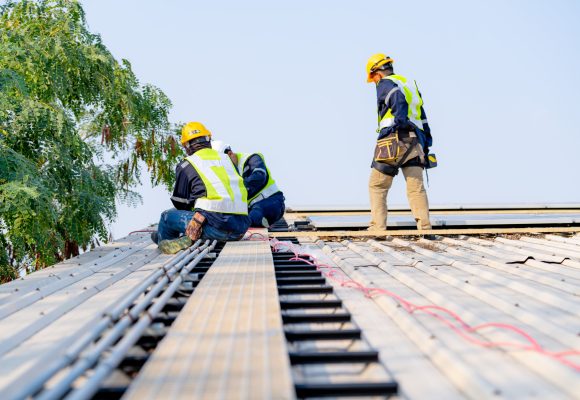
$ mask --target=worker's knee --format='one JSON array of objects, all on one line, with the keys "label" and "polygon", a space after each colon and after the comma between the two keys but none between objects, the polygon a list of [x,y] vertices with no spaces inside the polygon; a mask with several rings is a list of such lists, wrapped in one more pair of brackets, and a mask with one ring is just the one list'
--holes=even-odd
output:
[{"label": "worker's knee", "polygon": [[160,220],[161,220],[165,222],[167,221],[167,215],[169,210],[166,210],[161,213]]},{"label": "worker's knee", "polygon": [[414,179],[408,179],[407,182],[407,193],[417,194],[421,194],[426,193],[426,191],[422,180]]}]

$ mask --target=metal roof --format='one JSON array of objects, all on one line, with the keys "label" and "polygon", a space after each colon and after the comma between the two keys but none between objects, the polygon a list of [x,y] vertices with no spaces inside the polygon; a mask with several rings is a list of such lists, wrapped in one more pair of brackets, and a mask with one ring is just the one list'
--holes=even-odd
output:
[{"label": "metal roof", "polygon": [[[267,232],[254,232],[245,243],[200,243],[175,256],[161,255],[146,233],[135,234],[0,287],[0,399],[33,398],[108,398],[174,395],[229,398],[231,394],[247,393],[256,398],[272,397],[277,391],[282,398],[319,396],[341,393],[396,396],[409,399],[506,397],[577,398],[580,383],[580,233],[540,233],[452,235],[442,228],[437,241],[428,241],[417,236],[361,238],[348,237],[320,240],[316,231],[292,232],[305,229],[303,213],[287,213],[285,220],[270,228],[280,237],[267,240]],[[196,381],[196,396],[183,388]],[[476,225],[488,225],[489,218],[472,219]],[[471,219],[457,210],[458,218]]]},{"label": "metal roof", "polygon": [[[499,396],[509,398],[576,398],[580,392],[580,354],[560,359],[542,353],[555,353],[580,349],[580,235],[567,238],[554,235],[478,238],[474,237],[446,238],[436,241],[421,239],[365,240],[361,241],[347,240],[339,242],[301,239],[308,252],[316,254],[322,262],[334,265],[350,279],[369,288],[380,288],[420,306],[438,305],[458,315],[471,327],[492,323],[500,324],[500,328],[488,327],[473,333],[466,329],[454,330],[460,323],[444,312],[439,312],[437,317],[421,311],[408,312],[390,294],[368,294],[360,290],[341,287],[341,278],[334,283],[344,293],[345,305],[354,311],[354,317],[365,331],[371,344],[380,350],[385,364],[399,383],[403,398],[486,398]],[[522,350],[514,346],[532,346],[525,338],[511,328],[523,331],[541,346],[541,350]],[[515,344],[490,348],[491,344],[506,342]],[[446,325],[450,321],[455,327]],[[573,368],[567,362],[575,363]]]}]

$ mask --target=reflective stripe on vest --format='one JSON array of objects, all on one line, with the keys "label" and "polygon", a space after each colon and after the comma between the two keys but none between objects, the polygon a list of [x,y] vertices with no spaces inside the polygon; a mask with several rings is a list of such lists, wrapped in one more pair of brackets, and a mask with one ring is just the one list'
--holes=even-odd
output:
[{"label": "reflective stripe on vest", "polygon": [[[257,193],[253,197],[249,199],[249,204],[250,206],[280,191],[271,175],[271,174],[267,166],[266,167],[266,171],[268,176],[268,180],[265,186]],[[243,174],[245,165],[247,161],[250,157],[254,155],[258,155],[266,165],[263,155],[259,153],[236,153],[238,160],[238,170],[241,176]]]},{"label": "reflective stripe on vest", "polygon": [[225,154],[220,154],[215,150],[205,148],[186,158],[186,159],[195,169],[201,178],[206,188],[206,196],[197,199],[195,203],[194,207],[208,211],[230,214],[238,214],[247,215],[248,211],[247,204],[247,191],[243,184],[243,180],[237,172],[229,157]]},{"label": "reflective stripe on vest", "polygon": [[[386,104],[395,91],[400,90],[403,92],[406,101],[408,105],[408,119],[421,130],[423,130],[422,114],[421,109],[423,101],[420,95],[415,81],[410,84],[408,79],[400,75],[391,75],[382,79],[388,79],[395,83],[397,87],[392,89],[387,95],[385,99]],[[384,128],[392,126],[394,123],[394,118],[390,107],[382,118],[379,115],[379,131]]]},{"label": "reflective stripe on vest", "polygon": [[275,183],[274,181],[273,183],[263,189],[255,196],[250,200],[248,204],[251,208],[254,204],[275,194],[279,192],[280,192],[280,190]]}]

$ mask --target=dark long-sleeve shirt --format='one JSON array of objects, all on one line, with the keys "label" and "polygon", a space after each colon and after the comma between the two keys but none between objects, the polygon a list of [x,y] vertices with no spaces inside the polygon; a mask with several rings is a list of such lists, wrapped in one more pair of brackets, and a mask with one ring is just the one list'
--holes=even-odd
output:
[{"label": "dark long-sleeve shirt", "polygon": [[206,195],[206,188],[201,178],[195,169],[187,160],[184,160],[175,167],[176,179],[171,200],[176,209],[189,211],[193,209],[196,200]]},{"label": "dark long-sleeve shirt", "polygon": [[[378,83],[376,87],[377,93],[377,108],[380,121],[390,109],[393,116],[393,125],[381,129],[378,136],[378,140],[383,138],[396,131],[402,134],[418,128],[408,119],[409,107],[403,91],[394,81],[383,77]],[[422,105],[421,107],[421,117],[423,128],[424,138],[419,138],[425,153],[428,153],[429,148],[432,144],[432,137],[426,114]],[[397,172],[398,168],[384,163],[380,163],[373,160],[371,166],[376,169],[388,175],[394,176]],[[415,157],[404,164],[403,166],[421,166],[422,164],[419,157]],[[417,132],[418,136],[421,133]]]},{"label": "dark long-sleeve shirt", "polygon": [[263,159],[257,154],[253,154],[245,162],[243,171],[240,172],[244,181],[244,184],[248,192],[248,199],[252,198],[262,190],[266,185],[269,178],[266,166]]},{"label": "dark long-sleeve shirt", "polygon": [[[415,126],[408,120],[408,104],[402,90],[394,90],[399,86],[390,79],[384,78],[377,83],[377,105],[380,118],[382,118],[390,108],[394,119],[394,124],[389,127],[383,128],[379,133],[378,139],[381,139],[396,131],[403,132],[411,130]],[[423,131],[426,137],[426,147],[430,147],[432,143],[431,133],[423,105],[421,108],[421,118],[423,121]]]}]

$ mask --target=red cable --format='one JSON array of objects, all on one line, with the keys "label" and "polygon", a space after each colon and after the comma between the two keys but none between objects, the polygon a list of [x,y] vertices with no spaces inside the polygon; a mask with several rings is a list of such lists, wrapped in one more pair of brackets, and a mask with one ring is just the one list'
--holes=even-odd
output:
[{"label": "red cable", "polygon": [[[350,287],[362,291],[367,297],[371,298],[377,295],[385,295],[391,297],[405,309],[408,313],[412,314],[417,311],[421,311],[439,320],[468,342],[481,347],[490,348],[501,348],[510,347],[522,350],[535,352],[551,358],[575,370],[580,373],[580,363],[570,361],[565,357],[574,356],[580,356],[580,350],[568,350],[557,352],[552,352],[545,349],[530,335],[522,329],[510,324],[492,322],[470,327],[459,315],[447,308],[435,305],[427,305],[421,306],[411,303],[400,296],[385,289],[366,287],[360,283],[348,277],[342,270],[327,264],[319,263],[314,255],[302,253],[300,247],[294,244],[271,239],[270,243],[274,251],[278,251],[279,247],[285,247],[296,255],[289,260],[298,260],[313,266],[326,277],[339,283],[343,286]],[[510,331],[523,338],[528,344],[513,342],[484,341],[469,335],[486,328],[492,328]],[[256,234],[266,237],[262,234],[252,233],[249,238]],[[309,257],[311,261],[300,256]],[[460,325],[458,327],[450,318]]]},{"label": "red cable", "polygon": [[262,237],[264,239],[256,239],[259,241],[268,241],[268,236],[263,234],[263,233],[258,232],[254,232],[248,231],[249,235],[243,238],[243,240],[248,240],[250,241],[255,240],[251,238],[255,235]]}]

